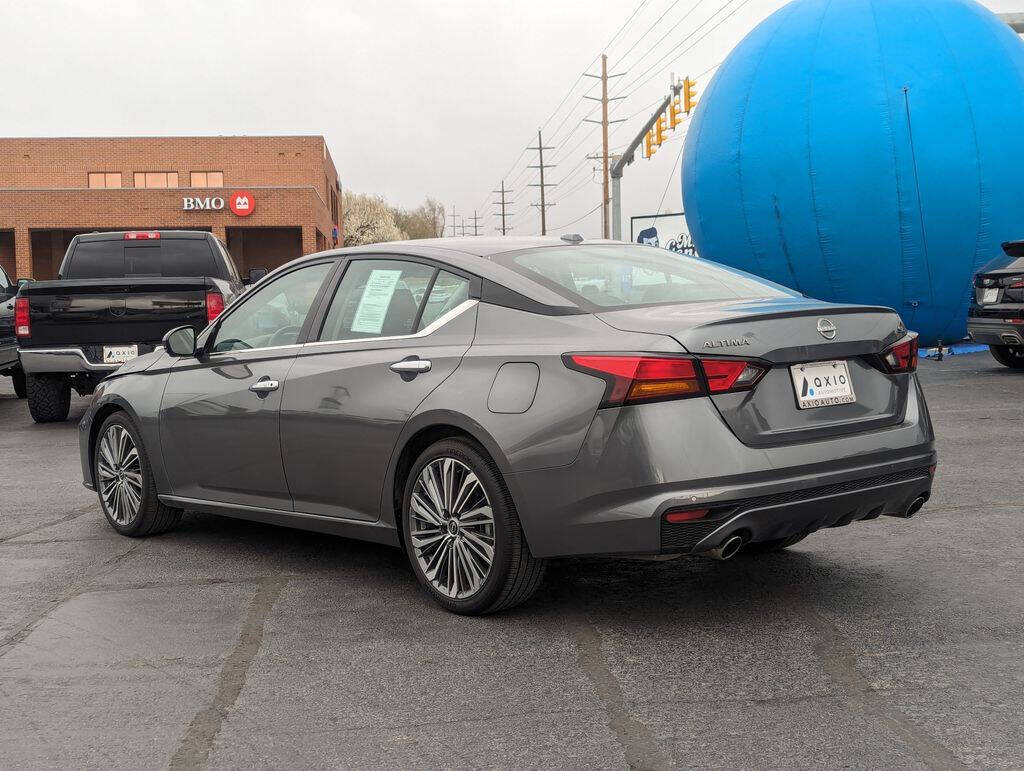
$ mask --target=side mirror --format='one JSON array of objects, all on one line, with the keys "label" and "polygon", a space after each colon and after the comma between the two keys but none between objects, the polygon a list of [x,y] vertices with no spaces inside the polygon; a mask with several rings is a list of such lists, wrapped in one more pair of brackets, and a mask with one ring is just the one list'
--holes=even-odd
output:
[{"label": "side mirror", "polygon": [[182,326],[171,330],[163,337],[162,342],[165,349],[170,355],[177,357],[187,357],[194,356],[196,351],[196,331],[190,326]]},{"label": "side mirror", "polygon": [[266,276],[268,271],[264,268],[254,268],[250,269],[247,277],[243,283],[247,285],[253,285]]}]

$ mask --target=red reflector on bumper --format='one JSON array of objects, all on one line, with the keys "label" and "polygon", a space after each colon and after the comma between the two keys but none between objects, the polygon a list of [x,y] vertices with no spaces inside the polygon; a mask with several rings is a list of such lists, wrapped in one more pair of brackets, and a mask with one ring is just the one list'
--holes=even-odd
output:
[{"label": "red reflector on bumper", "polygon": [[679,523],[697,520],[706,517],[710,510],[708,509],[683,510],[668,511],[665,515],[665,520],[670,523]]}]

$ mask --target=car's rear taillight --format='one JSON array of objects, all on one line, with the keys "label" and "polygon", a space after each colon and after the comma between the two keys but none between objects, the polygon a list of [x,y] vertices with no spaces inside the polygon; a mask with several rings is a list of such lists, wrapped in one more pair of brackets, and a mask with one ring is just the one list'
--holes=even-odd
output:
[{"label": "car's rear taillight", "polygon": [[667,522],[674,524],[699,520],[704,518],[709,514],[710,509],[705,508],[701,509],[674,509],[665,513],[664,518]]},{"label": "car's rear taillight", "polygon": [[30,336],[30,324],[29,301],[27,297],[18,297],[15,302],[15,329],[17,338]]},{"label": "car's rear taillight", "polygon": [[676,357],[629,354],[566,354],[563,359],[568,367],[604,379],[608,385],[601,406],[608,407],[694,397],[751,389],[766,371],[766,367],[744,360],[711,359],[703,360],[690,357]]},{"label": "car's rear taillight", "polygon": [[684,358],[631,355],[569,354],[564,359],[566,364],[572,368],[604,379],[608,385],[602,406],[618,406],[630,403],[640,403],[704,395],[705,391],[696,370],[694,359]]},{"label": "car's rear taillight", "polygon": [[918,337],[915,335],[894,345],[882,354],[882,361],[886,370],[890,373],[896,374],[903,373],[910,373],[916,370],[918,362]]},{"label": "car's rear taillight", "polygon": [[758,382],[768,369],[752,362],[741,360],[719,359],[702,359],[701,364],[706,376],[709,390],[712,394],[751,389]]},{"label": "car's rear taillight", "polygon": [[218,292],[207,292],[205,300],[207,319],[208,323],[214,321],[223,311],[225,306],[223,296]]},{"label": "car's rear taillight", "polygon": [[133,231],[124,233],[123,240],[159,240],[161,236],[159,232],[155,231]]}]

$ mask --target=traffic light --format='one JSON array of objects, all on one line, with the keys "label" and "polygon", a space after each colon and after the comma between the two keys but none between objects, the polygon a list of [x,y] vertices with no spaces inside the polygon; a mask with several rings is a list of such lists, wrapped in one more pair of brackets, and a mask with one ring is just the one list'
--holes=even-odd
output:
[{"label": "traffic light", "polygon": [[666,124],[664,116],[658,116],[655,126],[655,141],[657,146],[660,146],[664,141],[664,133]]},{"label": "traffic light", "polygon": [[680,122],[681,109],[680,108],[680,97],[676,97],[671,100],[668,108],[669,128],[674,129],[677,127]]},{"label": "traffic light", "polygon": [[684,112],[689,115],[697,103],[696,96],[696,82],[688,77],[684,79],[683,88],[683,94]]},{"label": "traffic light", "polygon": [[644,137],[644,158],[650,159],[657,150],[658,145],[654,142],[652,130],[649,130]]}]

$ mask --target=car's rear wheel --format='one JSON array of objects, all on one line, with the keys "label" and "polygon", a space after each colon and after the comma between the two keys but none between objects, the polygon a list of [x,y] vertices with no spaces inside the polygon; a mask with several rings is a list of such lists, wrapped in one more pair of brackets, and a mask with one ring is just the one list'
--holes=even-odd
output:
[{"label": "car's rear wheel", "polygon": [[159,501],[148,456],[134,424],[126,413],[118,412],[108,417],[101,427],[93,451],[93,476],[103,512],[109,524],[122,535],[138,537],[158,534],[171,529],[180,521],[183,510],[166,506]]},{"label": "car's rear wheel", "polygon": [[783,550],[801,541],[807,537],[807,533],[803,533],[780,539],[775,539],[752,543],[744,546],[742,551],[747,554],[752,555],[766,554]]},{"label": "car's rear wheel", "polygon": [[29,410],[34,421],[40,423],[66,421],[70,407],[70,385],[64,376],[44,375],[27,375],[26,388]]},{"label": "car's rear wheel", "polygon": [[407,552],[418,579],[441,606],[455,613],[476,615],[508,609],[528,600],[540,585],[545,571],[545,562],[534,557],[528,548],[513,501],[495,463],[474,444],[460,439],[445,439],[434,444],[424,451],[411,469],[403,498],[402,529]]},{"label": "car's rear wheel", "polygon": [[17,367],[12,371],[11,375],[13,386],[16,396],[20,399],[26,398],[27,392],[26,375],[23,369]]},{"label": "car's rear wheel", "polygon": [[1007,367],[1017,369],[1024,369],[1024,346],[992,345],[990,348],[990,352],[997,362]]}]

